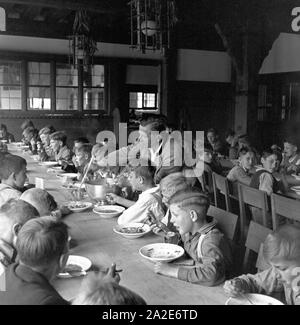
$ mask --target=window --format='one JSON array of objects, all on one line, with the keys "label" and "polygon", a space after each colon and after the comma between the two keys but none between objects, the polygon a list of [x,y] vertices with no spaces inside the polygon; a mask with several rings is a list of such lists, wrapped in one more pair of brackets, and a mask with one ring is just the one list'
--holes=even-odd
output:
[{"label": "window", "polygon": [[104,65],[93,65],[88,72],[83,72],[83,87],[84,85],[83,92],[84,90],[83,97],[83,110],[104,110],[105,105],[104,104]]},{"label": "window", "polygon": [[61,64],[57,63],[56,66],[56,111],[65,110],[78,110],[78,69],[73,69],[70,65],[66,64]]},{"label": "window", "polygon": [[15,61],[2,61],[1,59],[0,64],[0,109],[11,110],[21,110],[21,62]]},{"label": "window", "polygon": [[42,112],[47,113],[69,114],[73,111],[83,112],[87,115],[106,111],[105,66],[98,64],[92,65],[87,72],[83,68],[75,69],[69,64],[65,62],[58,62],[45,56],[45,59],[41,56],[39,61],[28,59],[12,59],[4,55],[0,61],[0,110],[17,110],[28,111],[33,114]]},{"label": "window", "polygon": [[156,110],[157,108],[157,95],[156,93],[144,92],[130,92],[129,95],[129,108],[133,108],[139,110]]},{"label": "window", "polygon": [[28,62],[28,110],[51,110],[50,82],[50,62]]}]

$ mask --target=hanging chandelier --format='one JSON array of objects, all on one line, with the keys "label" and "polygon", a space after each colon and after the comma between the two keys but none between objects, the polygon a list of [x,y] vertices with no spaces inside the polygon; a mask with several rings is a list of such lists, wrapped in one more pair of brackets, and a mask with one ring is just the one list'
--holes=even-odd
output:
[{"label": "hanging chandelier", "polygon": [[85,9],[80,9],[76,12],[73,27],[73,34],[69,38],[69,58],[70,62],[76,70],[79,66],[83,67],[84,71],[88,71],[89,67],[93,64],[93,57],[97,49],[97,43],[92,36],[90,28],[90,19]]},{"label": "hanging chandelier", "polygon": [[163,52],[171,46],[171,40],[170,33],[177,20],[175,12],[175,0],[132,0],[128,3],[130,7],[131,29],[131,48],[138,49],[144,53],[148,50],[159,51]]}]

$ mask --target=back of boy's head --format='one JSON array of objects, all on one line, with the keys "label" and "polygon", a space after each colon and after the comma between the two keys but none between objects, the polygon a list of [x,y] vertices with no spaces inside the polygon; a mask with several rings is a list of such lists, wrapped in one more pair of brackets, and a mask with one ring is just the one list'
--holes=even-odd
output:
[{"label": "back of boy's head", "polygon": [[271,261],[275,259],[288,260],[296,260],[300,261],[300,228],[294,225],[288,224],[283,226],[282,226],[272,233],[268,235],[264,243],[263,248],[263,255],[267,261]]},{"label": "back of boy's head", "polygon": [[142,160],[139,165],[132,168],[132,170],[135,174],[136,177],[143,177],[146,182],[150,182],[154,180],[155,171],[156,171],[155,167],[151,165],[151,161],[146,160]]},{"label": "back of boy's head", "polygon": [[26,136],[30,134],[33,134],[33,136],[36,132],[37,134],[37,131],[34,127],[30,126],[28,127],[25,129],[24,128],[23,135]]},{"label": "back of boy's head", "polygon": [[57,209],[57,204],[55,200],[51,194],[50,194],[45,190],[37,188],[32,188],[27,190],[21,195],[20,199],[34,206],[41,216],[44,216],[51,213],[53,211]]},{"label": "back of boy's head", "polygon": [[0,218],[4,217],[10,220],[12,224],[15,224],[24,225],[28,220],[39,217],[39,213],[36,208],[27,202],[20,200],[11,199],[3,205],[0,209]]},{"label": "back of boy's head", "polygon": [[50,136],[50,140],[62,141],[63,145],[65,145],[67,140],[67,137],[64,131],[57,131],[53,133]]},{"label": "back of boy's head", "polygon": [[24,168],[27,164],[25,159],[19,156],[15,155],[5,155],[2,160],[1,158],[0,173],[0,179],[3,180],[7,180],[12,173],[17,174]]},{"label": "back of boy's head", "polygon": [[170,206],[173,205],[177,205],[179,208],[184,209],[189,209],[194,210],[199,213],[203,211],[203,207],[205,213],[207,212],[210,204],[209,196],[201,191],[195,188],[189,188],[178,191],[170,198],[169,202]]},{"label": "back of boy's head", "polygon": [[48,266],[52,263],[58,261],[63,254],[67,253],[68,235],[68,229],[67,225],[60,221],[55,220],[53,217],[46,216],[30,220],[22,227],[18,235],[17,242],[17,249],[20,262],[30,267],[39,268],[44,268]]},{"label": "back of boy's head", "polygon": [[283,142],[283,143],[287,143],[294,146],[298,147],[298,141],[296,137],[294,136],[289,136],[285,138]]},{"label": "back of boy's head", "polygon": [[23,131],[28,127],[34,127],[34,125],[32,121],[30,120],[26,120],[21,124],[21,128]]},{"label": "back of boy's head", "polygon": [[102,279],[98,280],[94,277],[95,278],[87,278],[82,288],[83,289],[75,299],[72,304],[75,305],[147,305],[144,299],[134,292],[124,287],[113,281],[102,280]]},{"label": "back of boy's head", "polygon": [[177,173],[173,173],[166,176],[160,181],[160,185],[161,189],[169,189],[178,188],[178,190],[181,186],[185,187],[187,186],[187,182],[186,178],[183,174],[182,172],[175,172]]}]

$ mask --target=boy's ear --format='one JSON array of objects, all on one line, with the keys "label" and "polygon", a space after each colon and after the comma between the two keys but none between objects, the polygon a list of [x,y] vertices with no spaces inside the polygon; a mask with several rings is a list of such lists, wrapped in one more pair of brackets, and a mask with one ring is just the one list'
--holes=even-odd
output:
[{"label": "boy's ear", "polygon": [[198,216],[195,210],[191,210],[190,213],[191,220],[194,222],[196,222],[198,218]]},{"label": "boy's ear", "polygon": [[265,162],[264,161],[264,158],[261,158],[261,163]]},{"label": "boy's ear", "polygon": [[12,231],[14,236],[17,236],[21,228],[21,225],[17,223],[12,226]]},{"label": "boy's ear", "polygon": [[142,184],[144,183],[144,178],[142,176],[139,176],[138,180],[139,178],[139,183]]}]

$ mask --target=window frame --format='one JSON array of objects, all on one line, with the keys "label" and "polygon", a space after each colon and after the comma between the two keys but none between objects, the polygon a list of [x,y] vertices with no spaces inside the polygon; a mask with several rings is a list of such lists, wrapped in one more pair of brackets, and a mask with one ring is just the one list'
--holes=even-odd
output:
[{"label": "window frame", "polygon": [[[42,54],[26,53],[21,57],[21,55],[14,53],[4,53],[0,52],[2,61],[16,61],[21,62],[21,80],[20,84],[21,88],[21,109],[0,109],[0,116],[15,117],[29,117],[27,116],[36,117],[64,117],[72,116],[76,117],[99,116],[109,116],[108,83],[108,69],[106,60],[99,58],[94,59],[93,65],[104,65],[104,110],[83,110],[83,89],[82,66],[78,70],[78,110],[56,110],[56,63],[69,64],[69,60],[65,56],[57,55],[46,55]],[[29,109],[29,83],[28,62],[41,62],[50,63],[50,89],[51,109],[49,110]]]},{"label": "window frame", "polygon": [[[150,85],[130,85],[128,88],[128,108],[129,110],[133,110],[137,113],[160,113],[160,112],[159,91],[158,86]],[[133,92],[141,92],[143,95],[142,101],[143,103],[143,108],[138,108],[130,107],[130,93],[132,93]],[[155,108],[145,107],[144,104],[144,95],[148,93],[155,94]]]}]

